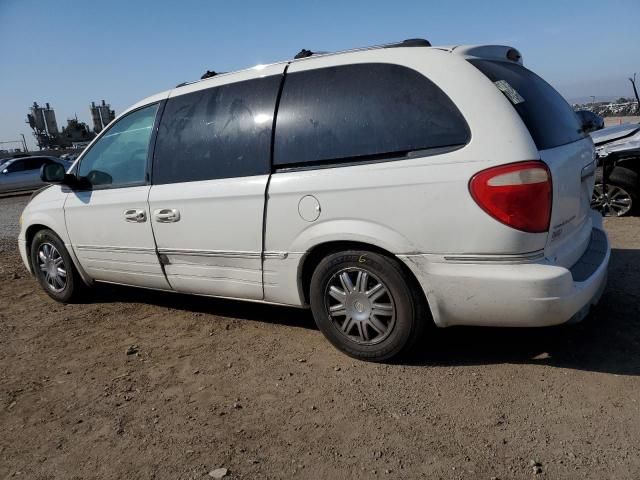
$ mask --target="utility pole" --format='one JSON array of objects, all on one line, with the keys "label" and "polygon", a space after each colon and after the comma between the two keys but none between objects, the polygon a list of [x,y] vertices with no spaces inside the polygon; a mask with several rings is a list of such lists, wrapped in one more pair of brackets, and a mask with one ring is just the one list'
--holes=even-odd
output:
[{"label": "utility pole", "polygon": [[636,112],[640,114],[640,96],[639,96],[636,84],[636,72],[632,75],[634,76],[629,78],[630,83],[631,82],[633,90],[636,100],[637,104],[636,105]]},{"label": "utility pole", "polygon": [[22,137],[22,141],[25,154],[29,152],[27,146],[26,140],[24,134],[20,134]]}]

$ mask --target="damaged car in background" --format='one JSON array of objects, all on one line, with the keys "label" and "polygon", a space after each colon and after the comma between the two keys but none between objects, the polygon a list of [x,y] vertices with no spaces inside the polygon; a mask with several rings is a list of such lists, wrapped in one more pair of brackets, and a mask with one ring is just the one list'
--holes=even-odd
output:
[{"label": "damaged car in background", "polygon": [[637,213],[640,200],[640,188],[639,184],[640,172],[640,123],[617,125],[590,133],[594,142],[598,159],[598,168],[596,172],[596,182],[592,199],[592,208],[599,210],[604,216],[625,216]]}]

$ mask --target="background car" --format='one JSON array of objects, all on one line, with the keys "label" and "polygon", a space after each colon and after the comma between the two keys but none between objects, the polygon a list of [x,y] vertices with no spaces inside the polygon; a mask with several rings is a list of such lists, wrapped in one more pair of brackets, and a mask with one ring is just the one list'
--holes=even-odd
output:
[{"label": "background car", "polygon": [[605,125],[603,117],[591,111],[587,110],[578,110],[575,115],[577,115],[585,133],[587,133],[603,129]]},{"label": "background car", "polygon": [[79,153],[68,153],[66,154],[60,155],[60,159],[65,161],[72,162],[79,156]]},{"label": "background car", "polygon": [[640,123],[613,126],[591,133],[598,158],[598,168],[596,172],[596,181],[591,204],[592,208],[599,210],[604,216],[628,216],[638,212],[640,193]]},{"label": "background car", "polygon": [[9,159],[2,164],[0,160],[0,194],[35,190],[46,184],[40,179],[40,170],[42,166],[46,164],[57,163],[62,164],[66,171],[71,165],[71,162],[65,161],[53,156],[29,156]]},{"label": "background car", "polygon": [[[22,158],[32,156],[28,154],[16,154],[6,157],[0,159],[0,167],[10,160],[12,160],[18,158]],[[0,169],[1,171],[1,167]]]}]

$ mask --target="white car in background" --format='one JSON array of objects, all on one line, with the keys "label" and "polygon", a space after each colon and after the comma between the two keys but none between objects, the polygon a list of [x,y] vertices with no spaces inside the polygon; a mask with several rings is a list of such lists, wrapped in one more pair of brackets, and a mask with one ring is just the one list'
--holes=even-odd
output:
[{"label": "white car in background", "polygon": [[410,349],[427,325],[545,326],[582,319],[604,289],[610,249],[600,215],[589,208],[596,166],[594,148],[569,105],[552,87],[524,67],[518,50],[501,46],[432,47],[424,39],[411,41],[332,54],[301,53],[294,60],[217,75],[149,97],[124,112],[80,155],[73,175],[54,166],[44,169],[44,179],[58,184],[38,194],[24,210],[19,240],[22,259],[49,295],[60,302],[71,302],[87,284],[106,282],[156,289],[310,308],[319,328],[337,348],[355,357],[383,362]]}]

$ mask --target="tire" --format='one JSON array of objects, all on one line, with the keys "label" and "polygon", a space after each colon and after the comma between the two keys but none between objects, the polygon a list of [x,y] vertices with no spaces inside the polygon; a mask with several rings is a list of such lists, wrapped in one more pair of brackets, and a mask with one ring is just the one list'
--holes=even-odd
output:
[{"label": "tire", "polygon": [[638,186],[639,186],[637,173],[629,169],[617,166],[613,168],[606,183],[606,191],[603,187],[603,178],[602,169],[599,168],[596,172],[595,186],[592,201],[592,207],[598,210],[605,216],[617,216],[621,217],[636,214],[639,208]]},{"label": "tire", "polygon": [[44,229],[36,233],[32,242],[30,250],[31,263],[34,274],[44,291],[55,300],[62,303],[71,303],[79,298],[84,286],[64,244],[52,230]]},{"label": "tire", "polygon": [[317,326],[329,341],[337,348],[348,355],[359,359],[377,362],[386,361],[408,353],[422,334],[427,319],[422,317],[426,310],[421,296],[417,294],[413,279],[408,279],[397,260],[369,251],[350,250],[331,254],[319,262],[312,276],[310,284],[310,300],[312,312]]}]

